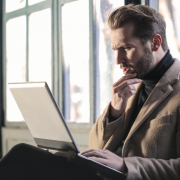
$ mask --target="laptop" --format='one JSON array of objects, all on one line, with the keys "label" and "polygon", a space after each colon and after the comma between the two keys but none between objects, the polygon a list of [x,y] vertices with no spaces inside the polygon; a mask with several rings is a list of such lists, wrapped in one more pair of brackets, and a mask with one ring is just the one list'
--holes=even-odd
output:
[{"label": "laptop", "polygon": [[68,158],[68,160],[73,160],[80,164],[89,166],[94,169],[97,173],[104,177],[109,178],[121,180],[125,179],[127,177],[123,173],[105,165],[91,159],[80,154],[79,148],[78,147],[69,129],[60,109],[59,108],[55,100],[47,83],[45,82],[29,82],[27,83],[9,83],[8,86],[18,106],[35,141],[38,147],[45,150],[50,152],[56,155]]}]

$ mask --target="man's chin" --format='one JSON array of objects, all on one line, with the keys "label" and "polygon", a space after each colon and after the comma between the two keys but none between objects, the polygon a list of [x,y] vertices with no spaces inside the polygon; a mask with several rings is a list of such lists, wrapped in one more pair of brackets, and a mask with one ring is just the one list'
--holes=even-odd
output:
[{"label": "man's chin", "polygon": [[125,76],[134,74],[135,73],[137,74],[134,78],[137,78],[138,74],[136,72],[135,72],[129,72],[125,74],[124,72],[124,74]]}]

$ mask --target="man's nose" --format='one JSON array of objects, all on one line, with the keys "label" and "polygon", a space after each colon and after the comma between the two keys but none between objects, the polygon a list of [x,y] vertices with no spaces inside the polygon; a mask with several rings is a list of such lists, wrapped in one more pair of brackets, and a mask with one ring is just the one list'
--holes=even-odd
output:
[{"label": "man's nose", "polygon": [[120,50],[117,50],[116,53],[116,64],[126,63],[125,62],[125,58],[123,54]]}]

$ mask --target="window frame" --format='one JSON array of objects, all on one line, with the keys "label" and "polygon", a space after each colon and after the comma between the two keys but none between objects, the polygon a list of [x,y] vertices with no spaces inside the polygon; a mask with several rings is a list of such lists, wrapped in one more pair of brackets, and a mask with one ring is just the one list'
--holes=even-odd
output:
[{"label": "window frame", "polygon": [[[7,114],[7,108],[6,104],[7,100],[7,83],[6,64],[7,60],[6,55],[6,25],[7,21],[24,15],[26,16],[26,81],[30,80],[29,79],[28,74],[29,74],[28,69],[29,55],[28,57],[29,47],[29,15],[32,13],[36,12],[49,8],[51,9],[51,29],[52,43],[51,47],[52,59],[52,64],[51,68],[55,75],[55,72],[53,71],[56,60],[53,55],[53,45],[54,47],[53,34],[54,34],[53,29],[54,24],[53,19],[54,21],[53,14],[53,0],[48,0],[29,6],[28,4],[28,0],[26,0],[26,6],[23,8],[10,12],[6,13],[6,0],[3,0],[3,81],[3,104],[4,118],[5,126],[10,127],[27,127],[26,123],[24,122],[11,122],[7,121],[6,112]],[[53,78],[53,73],[52,76],[52,88],[53,94],[55,90],[57,85],[54,85]],[[57,96],[54,97],[57,98]]]},{"label": "window frame", "polygon": [[[28,4],[28,0],[26,0],[26,7],[10,12],[6,13],[6,0],[3,0],[3,48],[4,46],[3,53],[3,80],[4,78],[3,85],[3,102],[4,118],[5,126],[10,127],[27,127],[26,122],[11,122],[7,121],[6,114],[7,107],[6,106],[7,99],[6,88],[7,81],[6,68],[6,61],[7,63],[6,54],[6,22],[11,19],[25,15],[26,17],[26,81],[30,80],[29,79],[28,74],[28,65],[29,59],[28,61],[29,41],[29,14],[40,11],[49,8],[51,9],[51,30],[52,44],[51,48],[52,56],[52,67],[51,65],[52,73],[52,91],[55,98],[62,112],[63,112],[63,71],[62,48],[62,42],[61,17],[62,19],[61,12],[61,7],[63,4],[72,2],[77,0],[48,0],[29,6]],[[95,122],[95,100],[94,96],[95,88],[95,80],[94,76],[95,68],[94,58],[93,43],[93,22],[94,16],[93,9],[93,4],[94,0],[89,0],[89,53],[90,51],[89,58],[89,74],[90,80],[89,84],[90,100],[90,118],[89,123],[75,123],[67,122],[68,126],[72,129],[83,129],[90,130]]]},{"label": "window frame", "polygon": [[[159,11],[159,0],[149,0],[149,2],[148,6],[152,7],[153,8],[158,11]],[[141,1],[142,1],[143,0],[141,0]]]},{"label": "window frame", "polygon": [[[67,122],[68,126],[72,129],[83,129],[90,130],[92,127],[94,123],[95,119],[95,98],[94,94],[95,90],[95,80],[94,76],[95,68],[94,58],[93,41],[93,22],[94,16],[93,9],[93,0],[88,0],[89,2],[89,85],[90,99],[89,97],[90,103],[90,116],[89,123],[81,123]],[[63,106],[64,102],[63,95],[63,74],[64,69],[63,67],[62,48],[62,19],[61,12],[62,14],[61,8],[64,4],[76,1],[78,0],[58,0],[58,8],[59,26],[59,43],[60,41],[59,50],[59,61],[61,66],[59,68],[60,76],[59,74],[60,80],[59,89],[61,89],[59,98],[59,102],[60,108],[62,111],[63,112],[64,111]]]}]

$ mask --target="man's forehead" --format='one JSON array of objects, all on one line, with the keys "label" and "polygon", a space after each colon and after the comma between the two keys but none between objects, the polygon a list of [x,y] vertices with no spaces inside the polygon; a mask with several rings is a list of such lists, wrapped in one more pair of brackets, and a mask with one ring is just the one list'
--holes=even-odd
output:
[{"label": "man's forehead", "polygon": [[113,49],[116,49],[120,47],[127,46],[134,46],[134,47],[139,45],[141,44],[141,40],[137,37],[136,38],[133,34],[134,30],[134,26],[133,23],[129,23],[120,28],[113,30],[111,30],[110,35],[111,41],[111,45]]},{"label": "man's forehead", "polygon": [[134,37],[132,35],[132,31],[131,33],[129,32],[125,32],[124,29],[115,29],[117,30],[113,30],[110,32],[111,44],[112,48],[115,49],[120,46],[123,46],[127,44],[133,44],[133,41]]},{"label": "man's forehead", "polygon": [[116,37],[117,38],[118,37],[123,38],[132,37],[134,29],[134,27],[133,23],[128,23],[123,26],[119,28],[112,30],[111,29],[110,36],[112,38]]}]

